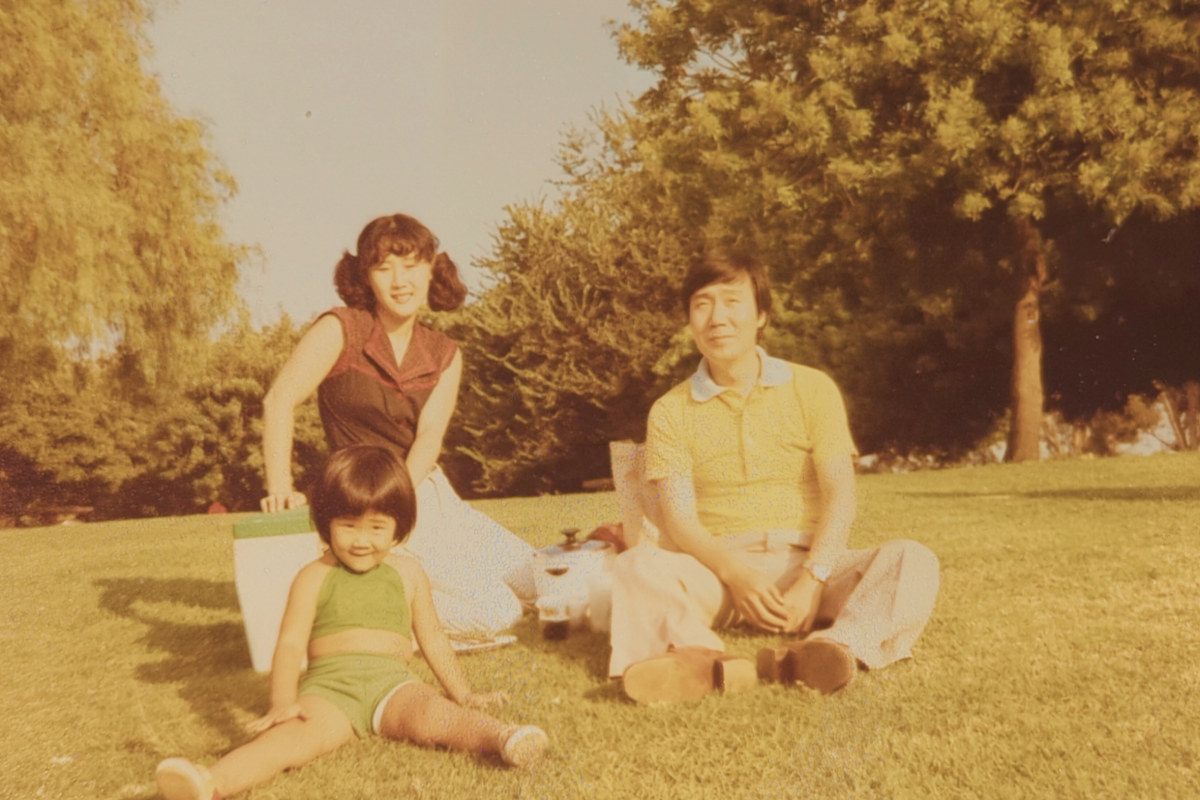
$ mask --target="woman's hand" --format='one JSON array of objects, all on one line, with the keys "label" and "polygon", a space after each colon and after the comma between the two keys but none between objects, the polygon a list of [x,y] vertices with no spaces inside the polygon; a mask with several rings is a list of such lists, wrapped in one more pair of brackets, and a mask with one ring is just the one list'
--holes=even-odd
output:
[{"label": "woman's hand", "polygon": [[263,512],[269,513],[307,506],[308,504],[306,494],[293,490],[286,494],[272,494],[261,499],[260,505]]},{"label": "woman's hand", "polygon": [[297,702],[280,708],[272,708],[267,714],[252,721],[245,726],[247,731],[254,736],[282,723],[294,719],[307,720],[307,714]]},{"label": "woman's hand", "polygon": [[510,698],[506,692],[502,691],[494,691],[496,692],[481,693],[471,692],[466,695],[459,704],[465,707],[481,710],[493,705],[499,706],[507,704]]}]

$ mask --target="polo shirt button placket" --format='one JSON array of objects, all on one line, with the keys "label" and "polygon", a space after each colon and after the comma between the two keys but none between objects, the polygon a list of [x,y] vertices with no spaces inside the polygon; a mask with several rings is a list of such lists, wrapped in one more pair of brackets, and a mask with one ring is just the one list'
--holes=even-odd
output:
[{"label": "polo shirt button placket", "polygon": [[753,447],[753,439],[747,427],[747,420],[746,407],[743,405],[739,415],[739,427],[741,458],[742,462],[744,479],[749,480],[751,477],[752,465],[749,459],[749,455],[752,451]]},{"label": "polo shirt button placket", "polygon": [[753,478],[752,473],[754,465],[748,457],[753,451],[755,443],[749,421],[753,420],[753,416],[750,412],[751,403],[756,387],[745,399],[740,410],[739,422],[743,467],[743,474],[748,480]]}]

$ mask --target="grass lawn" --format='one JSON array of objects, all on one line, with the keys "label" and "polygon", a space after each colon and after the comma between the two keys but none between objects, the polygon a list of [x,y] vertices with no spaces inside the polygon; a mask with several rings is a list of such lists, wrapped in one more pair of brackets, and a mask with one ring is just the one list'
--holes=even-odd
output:
[{"label": "grass lawn", "polygon": [[[605,680],[606,640],[587,632],[556,642],[542,640],[531,617],[518,628],[519,645],[461,659],[477,687],[507,689],[514,700],[500,716],[543,725],[553,740],[548,759],[533,772],[513,772],[481,758],[365,739],[242,796],[252,800],[357,798],[1188,798],[1200,796],[1200,454],[988,467],[861,478],[860,512],[852,547],[904,536],[928,543],[942,559],[942,588],[933,619],[911,660],[862,676],[844,692],[828,697],[776,686],[675,707],[636,708]],[[242,739],[241,725],[266,710],[267,677],[251,669],[233,582],[231,517],[198,516],[0,531],[2,606],[0,669],[9,676],[0,698],[0,796],[7,798],[151,798],[153,766],[163,757],[182,754],[207,764]],[[538,546],[554,541],[563,526],[585,528],[617,517],[615,497],[598,494],[478,502],[477,506]],[[729,650],[751,656],[771,639],[739,631],[727,636]]]}]

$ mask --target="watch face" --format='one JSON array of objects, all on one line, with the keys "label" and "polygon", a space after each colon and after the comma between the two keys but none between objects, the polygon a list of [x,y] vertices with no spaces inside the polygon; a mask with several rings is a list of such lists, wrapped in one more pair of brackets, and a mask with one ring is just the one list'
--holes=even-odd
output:
[{"label": "watch face", "polygon": [[821,564],[811,564],[807,565],[807,568],[816,579],[822,582],[827,581],[831,574],[831,570],[828,566]]}]

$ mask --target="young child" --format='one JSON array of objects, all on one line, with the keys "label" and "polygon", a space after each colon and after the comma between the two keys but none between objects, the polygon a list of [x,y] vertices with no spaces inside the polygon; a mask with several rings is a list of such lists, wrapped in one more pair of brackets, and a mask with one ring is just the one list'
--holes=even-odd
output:
[{"label": "young child", "polygon": [[[226,755],[208,770],[179,757],[160,762],[155,775],[159,790],[167,800],[218,800],[238,793],[333,750],[352,739],[372,733],[399,740],[499,755],[507,764],[524,767],[540,759],[549,742],[541,728],[508,726],[480,709],[508,701],[505,692],[475,693],[469,686],[434,610],[428,578],[415,560],[394,556],[385,563],[392,547],[408,535],[415,521],[415,494],[404,464],[386,448],[358,444],[336,452],[329,460],[312,499],[312,513],[320,538],[330,546],[324,556],[302,568],[291,586],[270,673],[270,711],[246,726],[257,737]],[[412,675],[407,664],[413,656],[412,636],[449,699]]]}]

